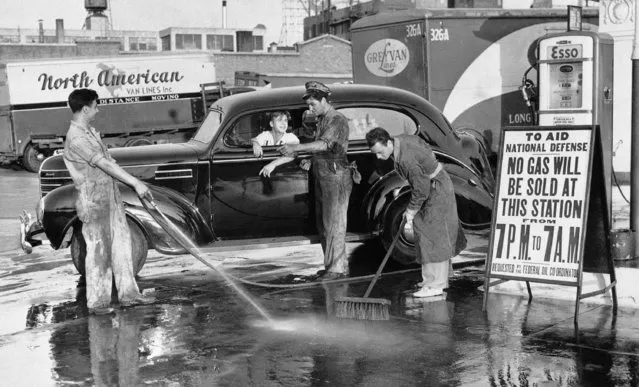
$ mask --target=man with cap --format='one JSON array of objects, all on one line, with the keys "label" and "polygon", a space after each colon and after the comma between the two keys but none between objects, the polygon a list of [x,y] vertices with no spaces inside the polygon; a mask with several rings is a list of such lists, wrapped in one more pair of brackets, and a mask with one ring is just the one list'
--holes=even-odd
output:
[{"label": "man with cap", "polygon": [[277,149],[285,156],[292,156],[296,153],[305,151],[313,153],[312,164],[314,184],[316,223],[323,249],[325,270],[322,276],[323,280],[337,279],[348,276],[348,262],[346,254],[345,241],[348,205],[353,182],[353,170],[346,157],[348,144],[349,130],[348,120],[344,115],[336,111],[327,99],[332,91],[325,85],[316,81],[310,81],[305,84],[306,90],[302,98],[306,101],[311,112],[318,116],[318,123],[314,141],[309,143],[285,145]]},{"label": "man with cap", "polygon": [[443,295],[444,289],[448,287],[448,279],[452,258],[465,248],[466,241],[458,216],[454,188],[451,178],[436,158],[430,146],[420,136],[403,134],[391,138],[387,130],[377,127],[366,133],[366,139],[371,151],[378,159],[387,160],[392,157],[396,172],[408,182],[412,189],[409,203],[403,215],[405,221],[404,234],[413,236],[417,257],[421,260],[423,281],[419,284],[421,288],[412,295],[416,297],[431,297]]}]

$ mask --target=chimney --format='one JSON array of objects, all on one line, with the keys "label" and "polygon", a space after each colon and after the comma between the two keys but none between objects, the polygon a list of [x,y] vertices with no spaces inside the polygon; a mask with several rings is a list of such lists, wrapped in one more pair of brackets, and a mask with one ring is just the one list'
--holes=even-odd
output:
[{"label": "chimney", "polygon": [[38,19],[38,25],[39,29],[38,36],[38,42],[40,43],[44,43],[44,32],[43,23],[43,19]]},{"label": "chimney", "polygon": [[222,26],[223,28],[227,28],[227,2],[228,1],[224,0],[222,2]]},{"label": "chimney", "polygon": [[61,44],[64,43],[65,32],[64,31],[64,24],[63,19],[56,19],[56,39],[57,43]]}]

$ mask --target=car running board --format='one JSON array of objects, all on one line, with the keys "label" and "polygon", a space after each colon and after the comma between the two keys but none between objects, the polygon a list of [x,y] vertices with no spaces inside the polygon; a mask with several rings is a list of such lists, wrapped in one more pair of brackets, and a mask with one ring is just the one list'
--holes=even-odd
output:
[{"label": "car running board", "polygon": [[[200,247],[201,253],[211,253],[223,251],[230,251],[253,250],[266,248],[295,246],[315,244],[320,243],[319,235],[306,235],[304,236],[276,237],[234,240],[222,240],[214,242],[205,247]],[[346,242],[359,242],[373,239],[379,236],[375,233],[355,233],[349,232],[346,236]]]}]

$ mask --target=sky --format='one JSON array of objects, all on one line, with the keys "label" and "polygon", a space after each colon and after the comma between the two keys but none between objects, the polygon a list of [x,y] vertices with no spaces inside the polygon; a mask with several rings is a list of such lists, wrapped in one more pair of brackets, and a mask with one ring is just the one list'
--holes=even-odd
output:
[{"label": "sky", "polygon": [[[157,31],[169,27],[222,27],[222,0],[108,0],[110,8],[107,12],[114,30],[142,30]],[[0,15],[0,28],[38,28],[38,19],[43,19],[44,29],[55,29],[55,19],[64,19],[65,29],[82,29],[87,12],[84,7],[85,0],[29,0],[13,1],[3,0]],[[281,0],[227,0],[227,27],[232,28],[252,28],[259,24],[265,25],[267,29],[265,42],[278,41],[282,20]]]}]

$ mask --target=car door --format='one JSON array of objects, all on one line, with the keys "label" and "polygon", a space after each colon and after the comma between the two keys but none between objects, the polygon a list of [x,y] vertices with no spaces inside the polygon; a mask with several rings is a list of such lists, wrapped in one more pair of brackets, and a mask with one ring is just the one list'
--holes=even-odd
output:
[{"label": "car door", "polygon": [[[211,195],[214,229],[218,236],[224,238],[248,238],[296,235],[313,232],[314,226],[309,223],[309,174],[299,166],[299,160],[276,167],[270,177],[259,176],[260,170],[267,164],[280,156],[276,150],[278,146],[263,146],[263,156],[258,158],[253,153],[251,140],[263,131],[270,130],[269,121],[274,109],[247,113],[235,119],[217,139],[216,150],[212,157],[211,178]],[[300,134],[303,106],[290,110],[289,132]],[[307,140],[300,135],[300,140]]]}]

